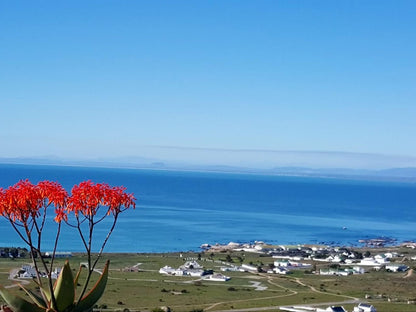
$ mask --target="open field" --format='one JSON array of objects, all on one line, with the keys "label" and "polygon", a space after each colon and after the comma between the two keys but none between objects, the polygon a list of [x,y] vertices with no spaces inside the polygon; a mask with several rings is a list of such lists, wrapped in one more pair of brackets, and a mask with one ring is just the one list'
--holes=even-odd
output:
[{"label": "open field", "polygon": [[[310,270],[300,269],[289,275],[241,272],[225,272],[232,279],[226,282],[218,282],[203,280],[197,277],[173,276],[162,275],[157,271],[164,266],[179,267],[189,258],[202,258],[198,262],[205,268],[220,272],[221,262],[231,259],[237,265],[242,258],[244,262],[266,267],[273,263],[274,259],[263,255],[237,252],[208,254],[186,253],[181,255],[177,253],[159,254],[105,254],[102,259],[110,259],[110,273],[106,292],[97,305],[104,311],[124,310],[137,311],[151,311],[162,306],[168,306],[174,311],[214,311],[231,310],[240,311],[245,309],[279,311],[279,306],[292,305],[309,305],[323,303],[323,307],[340,302],[350,312],[355,302],[368,302],[374,305],[378,312],[399,312],[416,311],[416,305],[406,303],[410,299],[416,298],[416,275],[404,278],[408,273],[394,273],[383,271],[372,271],[361,275],[339,276],[323,276],[312,274]],[[0,284],[10,285],[14,282],[9,279],[10,272],[29,262],[29,259],[0,259]],[[85,262],[85,256],[78,254],[70,258],[71,267],[76,270],[81,262]],[[409,249],[396,250],[411,257]],[[411,268],[416,265],[413,261],[406,260],[406,264]],[[61,265],[64,260],[58,258],[57,265]],[[320,262],[317,266],[326,266]],[[17,292],[23,296],[17,287]],[[130,267],[131,271],[125,269]]]}]

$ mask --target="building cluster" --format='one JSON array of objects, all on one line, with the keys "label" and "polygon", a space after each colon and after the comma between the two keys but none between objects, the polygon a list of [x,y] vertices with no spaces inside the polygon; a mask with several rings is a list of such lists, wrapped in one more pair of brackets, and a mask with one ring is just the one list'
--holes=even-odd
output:
[{"label": "building cluster", "polygon": [[[242,244],[233,242],[223,245],[217,244],[212,246],[208,244],[200,245],[203,250],[214,252],[239,251],[261,253],[266,254],[276,259],[273,266],[261,271],[265,272],[279,274],[288,274],[295,269],[306,269],[312,267],[311,263],[329,263],[330,267],[320,269],[315,273],[323,275],[332,275],[345,276],[355,274],[362,274],[371,269],[376,270],[384,269],[391,272],[403,272],[409,270],[408,266],[397,261],[400,256],[397,252],[389,252],[372,256],[365,253],[364,254],[351,248],[342,247],[320,246],[280,246],[272,248],[260,240],[255,242]],[[223,271],[248,271],[257,272],[260,268],[250,265],[244,264],[240,266],[227,266],[220,269]],[[414,246],[413,244],[408,246]]]},{"label": "building cluster", "polygon": [[199,277],[205,280],[218,281],[227,281],[231,278],[219,273],[214,273],[213,270],[208,270],[204,269],[202,265],[197,262],[193,260],[191,261],[187,261],[182,265],[178,268],[173,268],[169,266],[165,266],[159,269],[159,273],[161,274],[175,276],[182,276]]},{"label": "building cluster", "polygon": [[[314,260],[316,254],[320,255],[319,261],[341,263],[343,261],[338,261],[342,256],[353,255],[353,253],[346,254],[346,251],[342,249],[324,248],[315,249],[302,247],[294,248],[286,248],[283,247],[266,252],[275,259],[272,265],[267,268],[261,267],[251,264],[246,264],[236,265],[225,262],[221,262],[222,266],[219,268],[223,272],[250,272],[254,273],[261,272],[266,272],[270,274],[277,274],[286,275],[297,269],[311,269],[313,264],[304,261]],[[204,269],[195,259],[189,259],[186,263],[178,268],[174,268],[167,266],[160,268],[159,273],[167,275],[178,276],[186,276],[211,278],[214,271]],[[323,275],[342,275],[361,274],[365,272],[363,268],[357,266],[342,269],[337,266],[336,268],[321,269],[319,273]],[[233,246],[234,251],[237,244],[231,243],[225,246]],[[227,280],[230,278],[222,275],[221,280]],[[326,254],[325,258],[321,256]]]},{"label": "building cluster", "polygon": [[322,260],[332,263],[337,263],[341,266],[337,268],[321,269],[319,273],[327,275],[329,274],[340,275],[361,274],[365,273],[368,269],[379,270],[384,269],[390,272],[406,272],[409,268],[408,266],[402,263],[398,262],[392,262],[393,259],[397,259],[399,255],[396,253],[387,253],[383,254],[378,254],[374,256],[365,257],[361,259],[347,258],[341,258],[338,254],[334,257],[329,257]]},{"label": "building cluster", "polygon": [[285,248],[283,247],[277,250],[269,251],[273,258],[277,258],[281,260],[275,262],[275,268],[286,267],[285,262],[292,263],[292,269],[301,266],[308,265],[303,263],[294,261],[306,260],[333,264],[337,264],[336,266],[327,268],[320,269],[318,273],[322,275],[334,275],[345,276],[353,274],[363,274],[369,269],[379,270],[384,269],[391,272],[402,272],[406,271],[410,268],[401,262],[392,262],[401,256],[396,252],[391,252],[380,254],[373,256],[368,255],[365,257],[360,253],[348,248],[326,247],[309,247]]},{"label": "building cluster", "polygon": [[357,260],[363,258],[362,254],[350,248],[342,247],[318,246],[304,246],[288,247],[282,246],[278,248],[268,251],[268,254],[272,255],[273,257],[293,259],[294,260],[312,260],[317,261],[336,262],[338,263],[346,261],[347,259],[351,259],[351,261]]},{"label": "building cluster", "polygon": [[[17,271],[15,276],[13,277],[16,278],[28,278],[32,279],[37,277],[37,273],[35,267],[32,265],[26,264],[28,265],[22,265],[21,269]],[[52,279],[57,279],[60,273],[61,269],[57,267],[51,274]],[[47,274],[44,272],[39,272],[41,278],[42,277],[47,277]]]}]

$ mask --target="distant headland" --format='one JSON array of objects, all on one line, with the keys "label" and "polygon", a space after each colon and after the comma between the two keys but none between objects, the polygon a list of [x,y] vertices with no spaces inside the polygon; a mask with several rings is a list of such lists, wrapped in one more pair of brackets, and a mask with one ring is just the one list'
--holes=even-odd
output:
[{"label": "distant headland", "polygon": [[210,172],[234,174],[252,174],[265,175],[290,176],[320,178],[329,178],[359,180],[386,181],[408,182],[412,183],[416,182],[416,167],[405,167],[378,169],[370,169],[334,168],[317,168],[297,166],[278,166],[266,168],[261,168],[246,166],[218,165],[178,163],[162,161],[155,159],[138,157],[122,159],[99,159],[87,160],[67,159],[55,157],[18,157],[12,158],[0,157],[0,164],[7,165],[23,165],[46,166],[64,166],[98,168],[130,169],[180,171]]}]

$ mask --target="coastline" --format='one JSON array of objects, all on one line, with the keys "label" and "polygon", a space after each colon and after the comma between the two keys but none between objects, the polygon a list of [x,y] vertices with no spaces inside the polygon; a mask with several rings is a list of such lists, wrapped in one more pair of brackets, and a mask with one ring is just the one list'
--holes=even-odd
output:
[{"label": "coastline", "polygon": [[188,166],[182,165],[176,166],[172,165],[168,166],[157,166],[150,164],[146,165],[140,164],[122,164],[105,162],[101,163],[98,161],[93,162],[83,161],[80,163],[68,161],[58,162],[49,161],[31,162],[14,160],[9,162],[0,159],[0,165],[9,166],[15,166],[56,167],[86,169],[123,170],[137,170],[159,172],[215,174],[236,175],[261,176],[302,178],[321,179],[329,179],[349,181],[368,181],[370,182],[416,184],[416,176],[413,172],[416,168],[393,168],[385,169],[385,171],[403,170],[407,169],[412,170],[412,174],[396,175],[389,175],[379,174],[384,170],[366,170],[357,173],[354,169],[345,169],[341,168],[335,169],[330,169],[331,173],[325,173],[329,169],[300,168],[300,173],[296,167],[293,171],[285,167],[281,167],[267,169],[263,169],[247,167],[237,167],[227,166],[223,167],[219,166]]}]

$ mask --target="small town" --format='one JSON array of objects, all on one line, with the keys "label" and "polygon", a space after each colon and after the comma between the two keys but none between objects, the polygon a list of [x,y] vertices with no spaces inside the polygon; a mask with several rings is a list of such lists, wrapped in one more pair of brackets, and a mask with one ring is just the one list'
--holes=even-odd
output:
[{"label": "small town", "polygon": [[[404,264],[405,260],[416,261],[416,255],[408,258],[396,251],[377,253],[377,249],[362,251],[356,249],[344,247],[316,246],[277,246],[271,247],[263,242],[247,243],[243,244],[231,242],[224,245],[218,244],[212,245],[204,244],[200,247],[207,252],[250,252],[269,256],[274,259],[273,263],[266,267],[252,265],[248,264],[232,265],[228,262],[221,262],[220,270],[224,272],[233,271],[274,274],[290,274],[297,270],[311,270],[311,274],[338,276],[347,276],[355,274],[364,274],[370,271],[378,271],[382,270],[393,273],[406,272],[410,269],[408,265]],[[211,270],[207,271],[196,260],[190,260],[177,269],[165,266],[158,271],[162,274],[182,276],[208,276],[203,279],[208,281],[214,276],[219,276],[214,280],[227,282],[230,278],[219,273],[215,274]],[[316,308],[303,306],[279,307],[282,311],[302,312],[311,311],[322,312],[326,311],[333,312],[346,312],[343,306],[330,306],[326,308]],[[372,304],[360,303],[351,310],[357,312],[377,312],[376,308]],[[415,249],[415,243],[410,242],[401,244],[403,248]],[[383,240],[373,240],[378,242],[376,246],[382,246]],[[414,273],[411,269],[405,277],[409,277]],[[374,246],[372,242],[366,241],[367,246]]]},{"label": "small town", "polygon": [[[283,245],[270,245],[264,242],[257,241],[252,243],[204,244],[200,246],[201,251],[196,253],[177,253],[176,260],[177,266],[171,264],[171,260],[163,262],[163,258],[170,259],[171,255],[161,255],[160,266],[155,269],[145,269],[144,263],[139,263],[119,269],[126,274],[148,274],[152,271],[157,272],[164,282],[168,284],[176,283],[185,285],[189,284],[213,286],[222,283],[230,285],[234,279],[239,280],[243,277],[249,279],[249,284],[245,286],[259,293],[270,291],[272,287],[265,282],[274,280],[273,276],[292,279],[298,283],[304,283],[298,276],[320,276],[324,280],[325,276],[335,278],[336,282],[354,275],[374,274],[401,274],[403,279],[411,278],[413,274],[413,266],[416,262],[415,243],[404,243],[394,247],[383,248],[379,247],[361,248],[308,245],[287,246]],[[309,304],[304,300],[294,304],[278,306],[277,310],[295,312],[369,312],[384,311],[377,309],[377,301],[384,300],[388,302],[398,300],[386,294],[379,294],[368,292],[362,298],[358,297],[336,301],[327,304],[316,302]],[[10,279],[15,280],[33,279],[37,274],[30,262],[10,271]],[[14,248],[7,249],[3,248],[0,251],[3,258],[27,260],[27,252],[20,250],[17,254]],[[77,255],[70,252],[56,252],[57,259],[77,259]],[[227,287],[228,291],[242,287],[239,281]],[[57,267],[52,273],[52,278],[57,278],[61,269]],[[189,292],[172,290],[166,291],[176,295]],[[411,305],[416,303],[412,298],[408,298],[406,304]],[[319,292],[323,293],[328,292],[321,284]],[[42,255],[46,260],[50,256],[49,252]],[[87,265],[80,261],[80,265]]]}]

